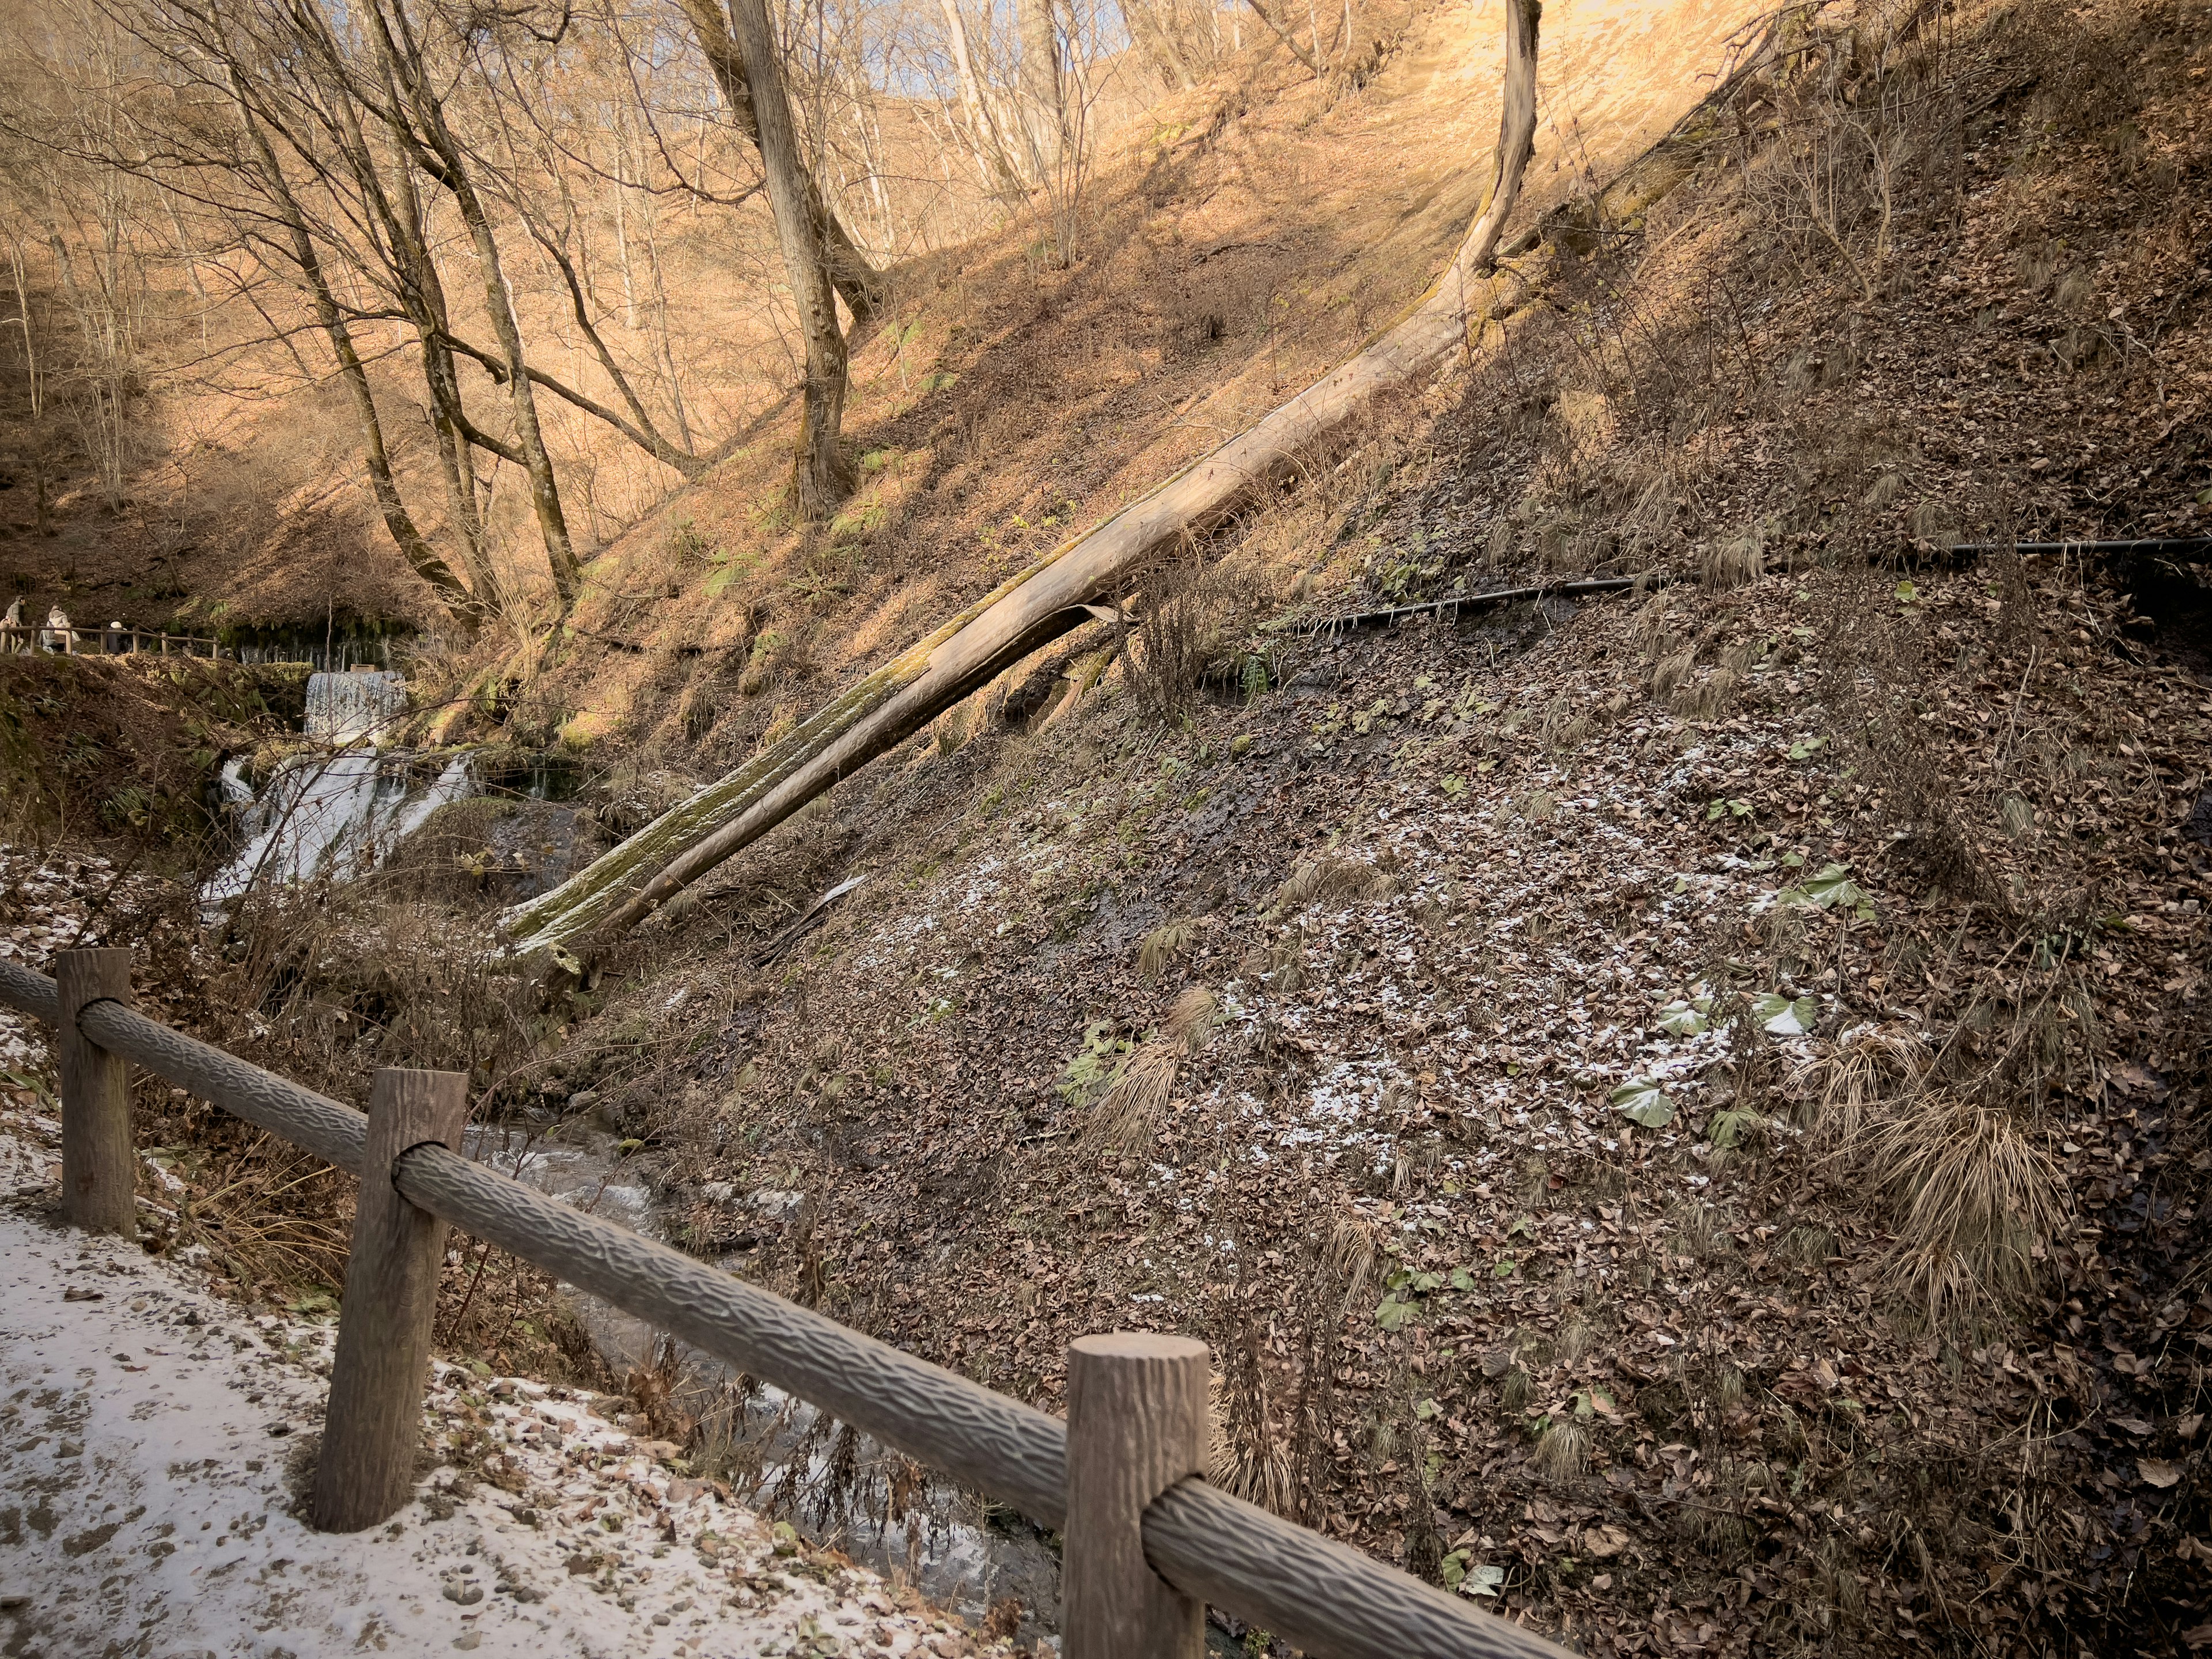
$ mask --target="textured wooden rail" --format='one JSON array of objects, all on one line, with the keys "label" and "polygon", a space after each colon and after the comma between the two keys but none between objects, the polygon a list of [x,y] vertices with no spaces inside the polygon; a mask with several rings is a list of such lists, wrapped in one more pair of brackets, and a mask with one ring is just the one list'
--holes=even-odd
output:
[{"label": "textured wooden rail", "polygon": [[[611,1223],[573,1208],[434,1141],[409,1147],[389,1164],[393,1188],[408,1204],[494,1244],[874,1436],[1054,1529],[1067,1522],[1068,1432],[1066,1423]],[[1328,1539],[1188,1476],[1154,1498],[1139,1517],[1144,1559],[1182,1595],[1229,1611],[1311,1652],[1351,1659],[1560,1659],[1563,1650],[1538,1636]],[[112,1001],[94,1001],[80,1012],[82,1037],[358,1176],[368,1155],[368,1116]],[[56,1024],[61,1005],[55,981],[0,958],[0,1002]]]}]

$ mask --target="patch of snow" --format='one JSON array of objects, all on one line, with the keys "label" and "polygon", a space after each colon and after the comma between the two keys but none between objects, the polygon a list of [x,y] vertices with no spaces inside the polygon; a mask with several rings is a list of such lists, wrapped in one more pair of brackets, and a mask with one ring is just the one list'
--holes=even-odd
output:
[{"label": "patch of snow", "polygon": [[444,1467],[391,1523],[354,1534],[319,1534],[294,1516],[294,1494],[323,1409],[332,1328],[251,1315],[211,1294],[198,1269],[60,1227],[26,1200],[51,1194],[54,1153],[28,1122],[1,1129],[0,1269],[0,1559],[5,1563],[9,1651],[58,1655],[131,1650],[244,1659],[460,1652],[527,1659],[737,1659],[740,1656],[830,1652],[878,1656],[1000,1654],[870,1574],[813,1552],[668,1464],[674,1448],[639,1440],[566,1391],[438,1364],[427,1402],[429,1444],[473,1443],[483,1457],[476,1480]]}]

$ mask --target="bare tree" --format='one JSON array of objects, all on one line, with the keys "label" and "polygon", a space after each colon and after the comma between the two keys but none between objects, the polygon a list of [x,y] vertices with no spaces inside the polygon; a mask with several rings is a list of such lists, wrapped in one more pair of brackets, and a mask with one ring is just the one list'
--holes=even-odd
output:
[{"label": "bare tree", "polygon": [[1085,606],[1120,592],[1161,550],[1221,522],[1267,480],[1282,477],[1307,449],[1384,393],[1463,350],[1468,323],[1515,284],[1505,276],[1486,282],[1533,149],[1540,0],[1507,0],[1506,61],[1500,132],[1486,199],[1444,274],[1408,314],[1358,355],[1218,449],[955,617],[853,686],[794,731],[612,850],[559,888],[508,913],[505,924],[530,947],[622,932],[865,764],[1090,614]]},{"label": "bare tree", "polygon": [[[720,0],[677,0],[696,34],[703,55],[739,131],[761,156],[773,198],[775,167],[768,158],[763,103],[771,96],[782,104],[789,129],[789,103],[782,85],[781,58],[763,15],[764,45],[758,48],[746,44],[746,30],[735,6],[726,18]],[[811,242],[821,248],[830,278],[859,326],[872,322],[883,303],[883,278],[852,240],[840,217],[828,206],[812,174],[802,167],[796,180]],[[793,127],[793,155],[797,155],[796,131]]]},{"label": "bare tree", "polygon": [[429,544],[406,509],[394,478],[373,392],[343,312],[329,284],[315,241],[272,147],[254,117],[236,64],[228,66],[240,119],[264,193],[290,240],[293,255],[355,406],[373,493],[387,530],[408,562],[470,632],[501,606],[487,567],[479,575],[479,588],[473,593]]},{"label": "bare tree", "polygon": [[484,287],[485,307],[501,348],[520,457],[529,478],[532,502],[561,608],[565,614],[580,595],[580,571],[560,500],[557,479],[539,422],[531,375],[498,243],[468,158],[447,121],[442,93],[431,78],[422,40],[402,0],[374,0],[362,9],[382,80],[380,112],[393,139],[412,163],[446,190],[471,238]]},{"label": "bare tree", "polygon": [[851,489],[852,469],[843,453],[842,423],[848,383],[848,346],[839,322],[821,220],[814,210],[815,193],[803,161],[764,0],[731,0],[735,40],[749,70],[752,113],[779,243],[805,340],[805,368],[801,424],[793,469],[793,486],[799,513],[811,522],[824,518]]}]

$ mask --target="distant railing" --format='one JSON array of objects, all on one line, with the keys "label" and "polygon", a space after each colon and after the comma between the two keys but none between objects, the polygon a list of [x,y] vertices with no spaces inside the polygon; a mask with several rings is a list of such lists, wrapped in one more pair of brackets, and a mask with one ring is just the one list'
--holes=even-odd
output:
[{"label": "distant railing", "polygon": [[148,1018],[131,1008],[129,951],[88,948],[60,952],[53,980],[0,958],[0,1001],[59,1027],[63,1211],[79,1227],[131,1237],[137,1223],[127,1068],[131,1061],[362,1178],[310,1519],[323,1530],[356,1531],[386,1519],[411,1498],[437,1279],[447,1223],[462,1228],[1015,1507],[1063,1535],[1063,1659],[1199,1659],[1208,1602],[1310,1651],[1372,1658],[1559,1659],[1563,1650],[1515,1625],[1206,1483],[1210,1356],[1201,1342],[1128,1332],[1079,1339],[1068,1351],[1069,1419],[1055,1418],[531,1188],[456,1151],[467,1112],[465,1075],[380,1069],[365,1115]]},{"label": "distant railing", "polygon": [[223,647],[216,638],[131,629],[117,623],[104,627],[52,626],[40,624],[0,624],[0,653],[24,653],[40,651],[56,654],[82,655],[115,655],[143,653],[221,658]]}]

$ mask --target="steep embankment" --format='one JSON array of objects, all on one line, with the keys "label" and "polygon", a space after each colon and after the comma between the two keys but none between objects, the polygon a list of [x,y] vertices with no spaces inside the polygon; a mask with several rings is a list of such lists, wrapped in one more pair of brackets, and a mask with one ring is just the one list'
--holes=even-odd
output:
[{"label": "steep embankment", "polygon": [[[1565,226],[1581,263],[1494,365],[1433,389],[1357,452],[1168,574],[1104,687],[1045,720],[1057,668],[948,717],[659,918],[583,990],[536,1000],[453,938],[471,902],[282,907],[249,927],[205,1014],[285,1069],[467,1063],[501,1105],[605,1121],[692,1244],[833,1314],[1049,1406],[1069,1336],[1133,1324],[1203,1334],[1219,1357],[1220,1479],[1601,1651],[2155,1650],[2204,1640],[2203,1067],[2207,719],[2192,571],[2013,556],[2011,538],[2203,531],[2212,450],[2203,12],[2118,4],[1887,11],[1810,24],[1710,142],[1698,176],[1644,223]],[[515,714],[649,766],[716,767],[994,574],[919,527],[993,528],[1009,560],[1059,533],[1035,515],[1080,434],[1011,381],[971,409],[990,443],[928,447],[913,512],[881,493],[882,534],[807,546],[739,517],[635,544],[600,620],[638,653],[586,641]],[[1331,635],[1301,622],[1547,576],[1659,568],[1664,590]],[[948,399],[1021,356],[1005,329],[931,364]],[[1073,364],[1107,325],[1073,309],[1023,323]],[[1351,130],[1356,101],[1275,138],[1282,155]],[[1098,413],[1107,477],[1150,482]],[[811,933],[783,933],[800,905],[859,875]],[[1228,167],[1226,143],[1186,134],[1194,163]]]},{"label": "steep embankment", "polygon": [[[1015,1392],[1052,1403],[1068,1336],[1127,1323],[1202,1333],[1220,1355],[1223,1479],[1601,1648],[2162,1644],[2202,1629],[2199,1334],[2212,1326],[2199,1259],[2203,690],[2185,611],[2135,612],[2142,572],[2004,552],[2009,537],[2187,532],[2203,524],[2211,386],[2198,14],[2118,8],[1983,12],[1906,33],[1816,29],[1651,222],[1600,234],[1556,313],[1420,433],[1389,434],[1157,605],[1143,662],[1041,731],[964,715],[887,761],[611,964],[596,1035],[623,1039],[621,1067],[564,1067],[638,1137],[702,1249],[739,1250],[772,1283]],[[1347,611],[1546,574],[1657,565],[1687,581],[1662,592],[1334,638],[1244,625],[1287,591]],[[813,934],[772,945],[789,902],[866,874]]]},{"label": "steep embankment", "polygon": [[[1025,234],[981,240],[902,291],[892,321],[856,361],[848,428],[863,455],[862,490],[823,536],[796,532],[779,506],[788,446],[779,430],[673,500],[601,556],[568,660],[519,693],[509,729],[562,740],[621,764],[719,773],[1018,569],[1234,434],[1346,356],[1424,290],[1465,232],[1488,179],[1503,64],[1503,9],[1373,14],[1380,65],[1358,89],[1316,84],[1278,48],[1249,53],[1223,81],[1165,102],[1139,141],[1101,168],[1084,258],[1071,270],[1041,270]],[[1540,63],[1539,152],[1528,196],[1540,210],[1620,168],[1694,104],[1753,6],[1685,0],[1661,7],[1575,6],[1547,19]]]}]

